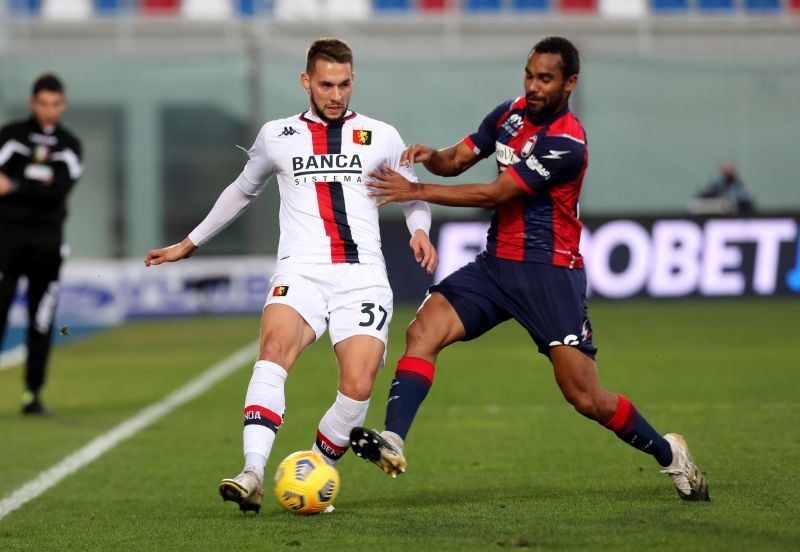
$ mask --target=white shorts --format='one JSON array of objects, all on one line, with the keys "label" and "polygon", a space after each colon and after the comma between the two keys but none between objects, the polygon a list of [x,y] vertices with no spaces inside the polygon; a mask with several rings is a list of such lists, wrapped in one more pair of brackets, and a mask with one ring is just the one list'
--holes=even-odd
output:
[{"label": "white shorts", "polygon": [[393,295],[384,266],[372,264],[312,264],[283,262],[279,264],[270,282],[266,305],[278,303],[287,305],[295,309],[312,328],[318,340],[328,328],[333,345],[355,335],[367,335],[379,338],[386,346],[388,339],[388,329],[393,313]]}]

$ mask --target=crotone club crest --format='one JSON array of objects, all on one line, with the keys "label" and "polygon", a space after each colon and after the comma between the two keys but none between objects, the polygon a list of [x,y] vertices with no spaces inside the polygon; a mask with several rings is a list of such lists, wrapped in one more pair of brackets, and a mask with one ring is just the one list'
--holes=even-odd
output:
[{"label": "crotone club crest", "polygon": [[522,147],[520,151],[520,156],[524,158],[529,156],[533,150],[538,139],[538,135],[533,135],[528,139]]}]

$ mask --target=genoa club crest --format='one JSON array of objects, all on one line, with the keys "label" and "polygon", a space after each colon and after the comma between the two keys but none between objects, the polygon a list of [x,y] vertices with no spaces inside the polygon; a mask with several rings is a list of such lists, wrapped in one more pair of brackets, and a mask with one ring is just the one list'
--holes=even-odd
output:
[{"label": "genoa club crest", "polygon": [[370,145],[372,137],[372,131],[363,129],[353,129],[353,143],[361,145]]},{"label": "genoa club crest", "polygon": [[289,286],[287,285],[279,285],[274,287],[272,294],[272,296],[281,297],[286,296],[288,293]]}]

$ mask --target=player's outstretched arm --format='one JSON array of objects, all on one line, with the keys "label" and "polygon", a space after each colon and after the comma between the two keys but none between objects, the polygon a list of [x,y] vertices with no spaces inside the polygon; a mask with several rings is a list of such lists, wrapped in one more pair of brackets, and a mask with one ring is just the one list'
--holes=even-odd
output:
[{"label": "player's outstretched arm", "polygon": [[378,207],[391,202],[400,202],[414,200],[420,200],[442,205],[451,206],[494,208],[515,198],[524,196],[528,193],[506,172],[500,174],[494,182],[486,184],[467,184],[450,186],[434,184],[413,183],[388,167],[384,167],[383,172],[372,172],[368,175],[373,179],[367,184],[374,190],[370,193],[371,197],[379,198]]},{"label": "player's outstretched arm", "polygon": [[187,237],[179,243],[162,248],[150,250],[144,262],[146,266],[157,265],[167,262],[172,262],[191,257],[196,251],[199,248]]},{"label": "player's outstretched arm", "polygon": [[419,229],[414,232],[409,243],[416,260],[425,271],[432,275],[438,265],[439,258],[436,249],[430,240],[428,234]]},{"label": "player's outstretched arm", "polygon": [[480,160],[471,148],[463,141],[462,141],[453,146],[438,150],[422,144],[414,144],[408,147],[402,154],[400,160],[401,166],[409,167],[415,163],[421,162],[430,172],[439,176],[456,176],[464,172]]}]

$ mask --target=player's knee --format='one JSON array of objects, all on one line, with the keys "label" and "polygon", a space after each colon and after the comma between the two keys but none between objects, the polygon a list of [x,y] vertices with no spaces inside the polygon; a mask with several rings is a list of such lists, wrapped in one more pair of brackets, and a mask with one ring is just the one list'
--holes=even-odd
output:
[{"label": "player's knee", "polygon": [[429,354],[436,354],[443,348],[446,337],[443,333],[441,328],[436,325],[429,322],[425,316],[417,316],[407,329],[406,334],[406,343],[408,347]]},{"label": "player's knee", "polygon": [[299,351],[293,350],[295,348],[288,346],[280,340],[267,338],[262,344],[260,350],[260,359],[273,362],[287,369],[292,365]]},{"label": "player's knee", "polygon": [[373,386],[373,381],[366,378],[364,380],[344,382],[342,382],[339,389],[341,393],[350,398],[357,401],[364,401],[370,398]]},{"label": "player's knee", "polygon": [[565,394],[565,398],[574,408],[577,412],[586,417],[593,419],[598,419],[599,413],[599,405],[597,400],[589,394],[577,392],[578,393]]}]

